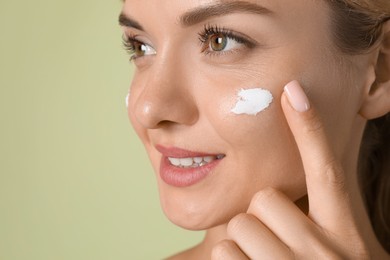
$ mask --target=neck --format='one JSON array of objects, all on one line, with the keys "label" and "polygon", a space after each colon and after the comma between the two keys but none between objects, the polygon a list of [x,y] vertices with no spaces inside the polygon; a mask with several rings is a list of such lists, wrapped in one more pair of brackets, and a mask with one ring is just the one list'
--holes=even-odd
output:
[{"label": "neck", "polygon": [[[355,123],[354,127],[353,135],[348,144],[343,157],[343,165],[346,175],[347,188],[351,199],[351,206],[354,213],[354,218],[359,229],[361,236],[364,240],[370,253],[372,259],[385,259],[389,256],[387,254],[378,241],[372,227],[365,205],[362,193],[360,187],[358,171],[358,161],[360,148],[366,122],[362,117],[358,117]],[[360,131],[355,130],[360,129]]]},{"label": "neck", "polygon": [[[199,250],[203,252],[202,256],[210,256],[213,248],[217,243],[224,240],[229,239],[228,235],[227,234],[227,224],[224,224],[217,226],[207,230],[206,233],[205,237],[203,241],[199,246]],[[208,259],[206,258],[208,257],[204,258],[202,259]]]}]

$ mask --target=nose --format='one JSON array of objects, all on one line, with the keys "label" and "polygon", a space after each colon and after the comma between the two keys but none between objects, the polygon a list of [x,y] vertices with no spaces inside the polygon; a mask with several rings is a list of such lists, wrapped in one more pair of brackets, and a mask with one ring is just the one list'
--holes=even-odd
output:
[{"label": "nose", "polygon": [[141,88],[141,92],[135,103],[135,118],[144,128],[151,129],[155,129],[163,126],[175,124],[186,125],[194,124],[197,120],[198,116],[198,110],[192,93],[193,89],[190,82],[191,72],[186,66],[182,66],[178,59],[171,58],[156,62],[145,72],[140,80]]}]

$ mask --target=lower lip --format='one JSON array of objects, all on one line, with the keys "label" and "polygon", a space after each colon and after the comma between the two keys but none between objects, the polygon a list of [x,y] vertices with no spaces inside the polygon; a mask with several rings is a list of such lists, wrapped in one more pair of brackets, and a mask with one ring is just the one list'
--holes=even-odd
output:
[{"label": "lower lip", "polygon": [[203,166],[194,168],[182,168],[173,166],[169,161],[167,157],[163,156],[161,161],[160,170],[160,175],[163,181],[169,185],[177,187],[187,187],[195,184],[199,182],[209,175],[213,170],[218,165],[221,160],[215,160]]}]

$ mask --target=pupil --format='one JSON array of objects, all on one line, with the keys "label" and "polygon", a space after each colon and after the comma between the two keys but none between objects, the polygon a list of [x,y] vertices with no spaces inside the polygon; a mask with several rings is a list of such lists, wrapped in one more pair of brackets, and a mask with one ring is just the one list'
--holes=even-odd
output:
[{"label": "pupil", "polygon": [[227,39],[224,35],[220,34],[213,36],[212,39],[211,44],[211,48],[215,51],[221,51],[226,48],[227,43]]},{"label": "pupil", "polygon": [[144,44],[137,43],[135,47],[137,56],[143,56],[145,54],[146,48]]}]

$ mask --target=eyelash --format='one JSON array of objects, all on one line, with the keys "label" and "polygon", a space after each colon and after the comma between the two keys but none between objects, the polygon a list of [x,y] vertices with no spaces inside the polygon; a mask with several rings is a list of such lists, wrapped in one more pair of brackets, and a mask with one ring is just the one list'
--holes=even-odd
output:
[{"label": "eyelash", "polygon": [[212,25],[208,24],[204,28],[202,32],[198,34],[199,36],[200,43],[202,46],[202,51],[200,51],[206,55],[224,55],[235,51],[216,51],[208,50],[210,42],[210,37],[220,34],[239,43],[244,45],[248,48],[252,48],[256,46],[256,44],[253,40],[249,39],[245,36],[239,34],[233,31],[216,25]]},{"label": "eyelash", "polygon": [[[256,46],[256,42],[255,42],[247,37],[225,28],[220,27],[216,25],[211,25],[209,24],[204,26],[203,32],[198,33],[201,46],[201,53],[204,53],[206,55],[215,55],[219,56],[228,54],[236,51],[237,50],[221,51],[215,51],[209,50],[210,41],[210,37],[220,34],[241,44],[242,44],[248,48],[252,48]],[[123,45],[125,49],[130,55],[130,62],[144,56],[137,57],[135,53],[135,44],[147,45],[141,41],[137,40],[135,35],[127,35],[123,37]]]},{"label": "eyelash", "polygon": [[138,44],[146,44],[140,41],[135,38],[136,36],[131,35],[129,36],[125,36],[124,34],[123,39],[123,45],[125,49],[128,53],[130,56],[129,60],[132,61],[133,61],[140,57],[136,57],[135,52],[135,46],[133,46],[137,43]]}]

